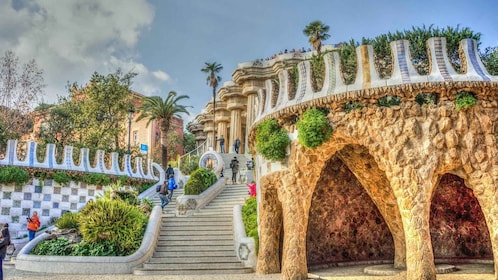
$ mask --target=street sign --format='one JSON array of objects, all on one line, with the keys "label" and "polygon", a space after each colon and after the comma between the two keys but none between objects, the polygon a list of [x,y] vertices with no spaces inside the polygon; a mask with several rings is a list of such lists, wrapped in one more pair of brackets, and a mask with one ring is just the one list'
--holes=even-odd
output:
[{"label": "street sign", "polygon": [[140,152],[143,154],[147,154],[148,152],[148,145],[144,144],[140,144]]}]

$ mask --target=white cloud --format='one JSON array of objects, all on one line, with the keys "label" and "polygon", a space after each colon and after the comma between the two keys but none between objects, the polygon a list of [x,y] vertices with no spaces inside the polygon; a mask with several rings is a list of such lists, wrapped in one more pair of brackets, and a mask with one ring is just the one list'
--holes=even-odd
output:
[{"label": "white cloud", "polygon": [[44,98],[44,102],[54,102],[56,95],[66,95],[65,86],[68,81],[84,84],[88,81],[92,73],[96,71],[102,74],[114,72],[119,66],[124,72],[131,71],[139,74],[134,80],[134,89],[145,94],[155,93],[159,90],[161,83],[166,82],[171,79],[167,73],[160,71],[150,72],[145,65],[137,61],[136,45],[142,32],[150,28],[155,14],[153,7],[144,0],[109,1],[91,0],[36,0],[30,1],[13,0],[9,1],[0,1],[0,53],[2,54],[7,50],[12,50],[24,61],[35,59],[39,67],[44,69],[45,82],[48,86]]},{"label": "white cloud", "polygon": [[170,76],[166,73],[162,71],[154,71],[152,74],[158,79],[163,81],[167,81],[171,80]]}]

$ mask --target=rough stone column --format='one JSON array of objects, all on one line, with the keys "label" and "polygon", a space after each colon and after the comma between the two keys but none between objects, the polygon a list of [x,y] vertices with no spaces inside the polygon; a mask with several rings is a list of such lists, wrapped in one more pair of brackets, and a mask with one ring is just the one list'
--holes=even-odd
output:
[{"label": "rough stone column", "polygon": [[273,174],[261,178],[259,182],[260,186],[260,194],[261,200],[258,204],[259,210],[259,250],[256,271],[263,274],[278,273],[280,272],[280,247],[282,227],[283,220],[281,203],[278,199],[278,197],[276,188],[281,184],[275,181],[279,181],[280,177],[278,174]]},{"label": "rough stone column", "polygon": [[306,240],[309,215],[309,210],[311,203],[312,188],[297,179],[295,172],[290,172],[282,177],[283,186],[278,189],[280,200],[285,201],[282,205],[284,220],[284,239],[282,257],[282,269],[281,273],[282,279],[291,280],[302,280],[307,279],[307,274]]},{"label": "rough stone column", "polygon": [[398,205],[403,223],[406,243],[406,252],[407,280],[436,280],[436,273],[430,233],[430,227],[429,222],[430,216],[431,194],[435,186],[437,180],[433,179],[433,173],[429,172],[424,165],[417,169],[410,165],[401,167],[394,167],[395,172],[391,175],[387,174],[397,198]]},{"label": "rough stone column", "polygon": [[[246,120],[246,131],[248,131],[253,123],[255,118],[255,101],[257,96],[257,92],[251,92],[247,94],[247,101]],[[248,133],[246,133],[246,139],[244,139],[245,145],[243,146],[248,147],[248,141],[247,137]]]},{"label": "rough stone column", "polygon": [[228,146],[230,153],[235,153],[234,146],[233,147],[236,138],[238,137],[241,142],[241,147],[243,143],[244,143],[242,137],[242,131],[241,118],[242,118],[240,109],[234,109],[231,111],[230,128],[230,141],[228,142],[229,148]]},{"label": "rough stone column", "polygon": [[[228,135],[227,122],[223,121],[221,121],[218,123],[217,134],[217,139],[220,139],[221,135],[222,137],[222,134],[225,140],[225,145],[224,149],[226,154],[229,151],[227,146],[227,142],[226,140]],[[218,143],[217,142],[216,147],[219,147],[219,140]],[[216,150],[218,150],[217,148]]]},{"label": "rough stone column", "polygon": [[469,174],[469,178],[465,181],[468,186],[473,189],[474,194],[478,200],[485,218],[491,241],[493,254],[494,263],[495,279],[498,279],[498,198],[496,194],[498,190],[498,166],[495,166],[488,171],[490,173],[484,174],[479,171],[475,171]]}]

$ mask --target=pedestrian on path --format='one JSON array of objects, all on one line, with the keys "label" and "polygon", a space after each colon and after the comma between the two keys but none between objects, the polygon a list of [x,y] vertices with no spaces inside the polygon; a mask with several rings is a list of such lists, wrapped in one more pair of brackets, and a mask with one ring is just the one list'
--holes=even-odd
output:
[{"label": "pedestrian on path", "polygon": [[177,187],[176,180],[175,182],[174,175],[170,175],[169,179],[168,180],[168,190],[169,194],[168,195],[168,201],[171,201],[173,194],[174,189],[178,188]]},{"label": "pedestrian on path", "polygon": [[161,207],[163,210],[165,206],[169,203],[168,194],[168,182],[166,179],[163,184],[162,184],[160,188],[159,193],[158,195],[161,200]]},{"label": "pedestrian on path", "polygon": [[234,157],[231,162],[230,165],[231,170],[232,168],[232,184],[236,184],[237,180],[237,176],[239,171],[239,162],[237,158],[238,157]]},{"label": "pedestrian on path", "polygon": [[32,217],[30,218],[29,216],[27,219],[28,223],[27,225],[29,240],[30,241],[34,239],[35,235],[38,230],[40,226],[40,221],[39,219],[36,211],[34,211]]},{"label": "pedestrian on path", "polygon": [[225,153],[224,145],[225,141],[224,137],[223,136],[222,134],[221,137],[218,139],[216,140],[220,142],[220,153]]},{"label": "pedestrian on path", "polygon": [[10,233],[8,227],[8,223],[6,223],[3,228],[1,232],[2,238],[0,242],[0,280],[3,280],[3,260],[5,257],[7,253],[7,248],[10,244]]},{"label": "pedestrian on path", "polygon": [[235,141],[234,142],[234,149],[237,154],[239,153],[239,150],[241,143],[238,137],[237,137]]}]

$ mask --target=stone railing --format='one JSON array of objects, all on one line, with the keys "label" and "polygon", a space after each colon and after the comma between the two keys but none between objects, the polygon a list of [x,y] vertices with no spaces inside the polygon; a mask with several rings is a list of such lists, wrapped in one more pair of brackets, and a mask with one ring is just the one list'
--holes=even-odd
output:
[{"label": "stone railing", "polygon": [[[142,158],[136,157],[134,168],[131,162],[131,155],[128,154],[124,156],[124,169],[120,169],[119,158],[119,154],[114,152],[111,155],[110,167],[108,168],[105,161],[105,151],[101,150],[97,150],[95,157],[95,165],[90,164],[89,148],[81,148],[79,163],[77,166],[73,159],[73,146],[65,146],[62,163],[58,163],[56,159],[56,148],[55,144],[47,144],[45,157],[42,161],[38,161],[37,156],[37,142],[26,142],[25,159],[19,159],[18,154],[18,140],[8,140],[7,147],[4,158],[0,160],[0,165],[5,165],[36,168],[54,169],[85,172],[92,173],[101,173],[110,175],[125,176],[142,179],[159,180],[152,171],[153,165],[152,161],[147,162],[146,172],[144,172]],[[155,169],[159,165],[154,165]]]},{"label": "stone railing", "polygon": [[197,212],[215,198],[226,188],[225,179],[224,181],[221,177],[217,182],[210,187],[199,195],[180,195],[176,200],[176,216],[190,216]]},{"label": "stone railing", "polygon": [[240,261],[247,267],[255,267],[256,265],[257,259],[255,241],[253,237],[247,237],[242,217],[242,205],[235,205],[233,209],[233,224],[234,238],[236,243],[235,250],[237,256]]},{"label": "stone railing", "polygon": [[[390,92],[385,88],[395,88],[407,85],[435,83],[444,84],[450,82],[498,82],[498,76],[493,76],[488,73],[479,57],[476,40],[465,39],[460,42],[460,57],[463,73],[459,74],[455,71],[448,58],[445,38],[435,37],[427,40],[430,74],[420,76],[413,66],[410,53],[410,42],[406,40],[394,41],[390,43],[393,60],[391,77],[384,79],[380,78],[374,63],[374,54],[372,46],[364,45],[356,48],[357,66],[356,81],[352,84],[345,84],[342,78],[340,58],[338,52],[329,52],[324,55],[325,69],[324,83],[321,91],[315,92],[311,85],[312,77],[311,64],[309,60],[298,63],[299,82],[295,91],[295,96],[288,94],[292,92],[288,87],[289,74],[287,70],[281,70],[278,74],[280,88],[275,90],[270,79],[266,81],[265,89],[260,89],[258,93],[259,105],[257,109],[255,123],[267,117],[284,112],[296,113],[296,109],[291,107],[298,105],[323,106],[327,104],[342,101],[360,99],[375,93]],[[400,94],[404,92],[397,90]]]}]

